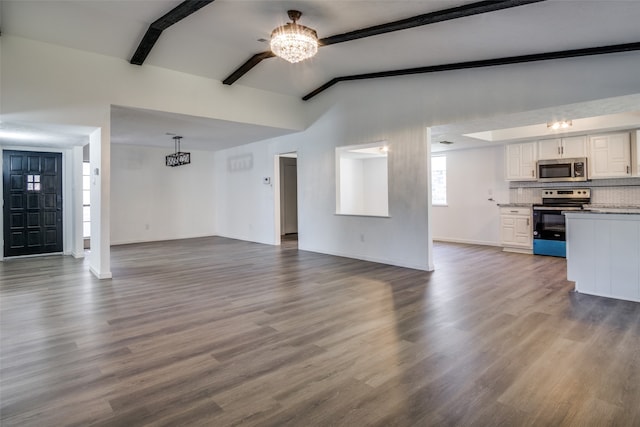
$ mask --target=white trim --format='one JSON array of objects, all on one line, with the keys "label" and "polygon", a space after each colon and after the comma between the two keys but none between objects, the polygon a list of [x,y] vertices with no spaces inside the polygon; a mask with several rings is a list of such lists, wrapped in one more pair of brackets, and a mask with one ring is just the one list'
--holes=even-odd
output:
[{"label": "white trim", "polygon": [[486,241],[474,240],[461,239],[441,237],[433,237],[434,241],[450,243],[455,243],[466,244],[486,246],[501,247],[501,244],[497,242]]},{"label": "white trim", "polygon": [[106,279],[112,279],[112,273],[110,272],[100,274],[92,267],[90,267],[90,272],[96,277],[101,280]]},{"label": "white trim", "polygon": [[68,255],[63,252],[53,252],[49,253],[33,254],[25,255],[21,255],[8,257],[4,257],[3,260],[6,261],[29,258],[43,257],[50,256],[64,256]]},{"label": "white trim", "polygon": [[425,271],[433,271],[433,269],[429,270],[427,265],[420,265],[416,264],[408,263],[398,260],[391,260],[383,259],[361,255],[351,255],[339,252],[333,252],[335,251],[328,252],[325,250],[317,250],[306,248],[298,250],[321,254],[365,261],[378,263],[379,264],[389,265],[418,270]]}]

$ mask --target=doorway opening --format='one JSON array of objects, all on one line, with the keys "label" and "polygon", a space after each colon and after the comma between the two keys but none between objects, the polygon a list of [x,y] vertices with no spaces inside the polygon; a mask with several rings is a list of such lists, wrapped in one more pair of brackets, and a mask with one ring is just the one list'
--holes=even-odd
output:
[{"label": "doorway opening", "polygon": [[278,190],[279,196],[277,200],[279,207],[276,211],[280,214],[276,216],[276,230],[278,230],[276,238],[276,244],[286,245],[297,248],[298,238],[298,208],[297,185],[297,153],[294,152],[277,155]]},{"label": "doorway opening", "polygon": [[91,185],[90,147],[87,143],[83,148],[82,179],[82,202],[83,206],[82,211],[83,248],[86,250],[90,249],[91,229],[91,217],[90,213],[91,209],[90,203]]}]

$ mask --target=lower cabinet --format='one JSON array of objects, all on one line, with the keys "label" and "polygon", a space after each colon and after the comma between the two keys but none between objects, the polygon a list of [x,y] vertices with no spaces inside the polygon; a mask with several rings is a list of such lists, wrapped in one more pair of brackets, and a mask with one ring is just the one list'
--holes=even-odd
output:
[{"label": "lower cabinet", "polygon": [[533,242],[532,237],[532,213],[530,208],[518,207],[500,207],[501,243],[503,250],[507,251],[527,253],[532,253]]},{"label": "lower cabinet", "polygon": [[575,282],[576,291],[587,294],[640,302],[640,214],[611,214],[605,213],[571,212],[566,214],[567,234],[567,279]]}]

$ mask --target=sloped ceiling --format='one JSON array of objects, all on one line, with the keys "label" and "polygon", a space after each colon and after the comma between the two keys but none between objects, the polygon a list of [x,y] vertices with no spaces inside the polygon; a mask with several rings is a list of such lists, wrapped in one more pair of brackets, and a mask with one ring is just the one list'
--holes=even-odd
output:
[{"label": "sloped ceiling", "polygon": [[[444,22],[324,47],[314,59],[298,64],[290,64],[277,58],[265,60],[234,84],[299,97],[337,76],[565,50],[635,42],[640,41],[640,2],[622,1],[564,1],[551,0]],[[268,49],[267,40],[272,29],[288,20],[285,10],[295,8],[303,12],[300,23],[316,29],[320,38],[395,20],[471,3],[458,0],[370,0],[366,1],[340,0],[331,1],[311,0],[284,1],[276,0],[217,0],[164,31],[142,66],[148,64],[206,77],[221,81],[254,54]],[[119,58],[128,61],[151,23],[181,2],[173,0],[136,1],[90,0],[3,0],[0,4],[0,27],[3,33],[47,42]],[[216,128],[218,132],[239,135],[236,144],[277,136],[281,130],[239,126],[234,129],[229,123],[202,123],[187,118],[193,127],[203,125],[202,132]],[[113,141],[124,141],[145,129],[128,127],[125,118],[137,113],[148,115],[144,122],[155,123],[148,116],[149,112],[119,110],[124,121],[114,123]],[[163,134],[170,130],[150,128],[148,134]],[[476,123],[472,127],[479,130],[483,125]]]}]

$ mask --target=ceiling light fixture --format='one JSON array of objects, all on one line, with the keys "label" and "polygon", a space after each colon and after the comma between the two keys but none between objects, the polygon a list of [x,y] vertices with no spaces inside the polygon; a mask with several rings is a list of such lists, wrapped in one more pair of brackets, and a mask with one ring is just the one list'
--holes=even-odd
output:
[{"label": "ceiling light fixture", "polygon": [[547,123],[547,127],[553,129],[551,130],[556,130],[567,129],[572,126],[572,121],[570,120],[561,120],[563,121],[559,121]]},{"label": "ceiling light fixture", "polygon": [[180,149],[181,136],[173,136],[175,153],[165,156],[166,166],[174,167],[183,165],[190,164],[190,152],[181,152]]},{"label": "ceiling light fixture", "polygon": [[277,28],[272,31],[270,44],[272,52],[277,56],[282,58],[291,63],[296,63],[312,57],[317,53],[318,45],[318,40],[316,31],[308,27],[295,23],[301,17],[302,13],[296,10],[288,10],[288,16],[293,21]]}]

